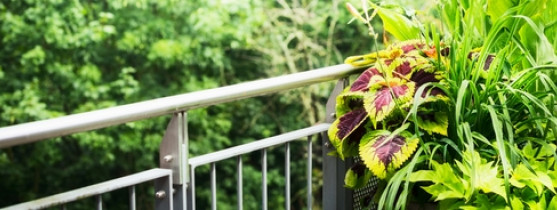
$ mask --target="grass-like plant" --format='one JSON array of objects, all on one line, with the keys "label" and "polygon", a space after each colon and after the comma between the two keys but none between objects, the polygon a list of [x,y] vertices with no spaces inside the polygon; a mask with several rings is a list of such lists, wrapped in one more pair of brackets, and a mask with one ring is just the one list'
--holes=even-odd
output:
[{"label": "grass-like plant", "polygon": [[[364,1],[360,10],[348,5],[355,18],[367,24],[377,15],[382,20],[384,29],[395,40],[384,50],[377,49],[367,54],[347,58],[346,63],[367,68],[337,99],[337,118],[329,131],[329,136],[336,149],[335,155],[342,159],[356,157],[363,160],[346,172],[346,187],[357,188],[364,186],[374,175],[382,181],[374,200],[380,209],[405,209],[409,201],[425,198],[437,203],[440,209],[557,209],[556,187],[557,183],[556,153],[557,111],[557,73],[557,0],[518,1],[470,0],[466,1],[440,0],[433,10],[430,22],[420,22],[420,17],[398,6],[380,5]],[[370,33],[374,39],[378,38],[370,25]]]}]

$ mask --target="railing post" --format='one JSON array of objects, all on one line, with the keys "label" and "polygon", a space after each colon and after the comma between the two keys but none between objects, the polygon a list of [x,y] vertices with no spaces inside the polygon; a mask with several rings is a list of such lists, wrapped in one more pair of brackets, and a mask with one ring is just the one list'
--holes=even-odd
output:
[{"label": "railing post", "polygon": [[172,178],[173,189],[171,195],[174,209],[185,209],[187,206],[186,190],[189,182],[189,166],[188,162],[189,150],[189,146],[187,126],[187,112],[179,112],[173,114],[173,117],[168,125],[159,149],[159,162],[161,168],[171,169],[173,171]]},{"label": "railing post", "polygon": [[[352,191],[351,191],[344,187],[344,177],[349,165],[347,164],[348,158],[345,162],[336,157],[329,156],[328,153],[334,150],[334,148],[331,144],[329,139],[327,133],[323,133],[323,176],[323,210],[334,210],[339,209],[352,210]],[[326,121],[331,124],[335,119],[335,114],[336,98],[348,85],[348,78],[343,78],[338,81],[328,100],[326,107]]]}]

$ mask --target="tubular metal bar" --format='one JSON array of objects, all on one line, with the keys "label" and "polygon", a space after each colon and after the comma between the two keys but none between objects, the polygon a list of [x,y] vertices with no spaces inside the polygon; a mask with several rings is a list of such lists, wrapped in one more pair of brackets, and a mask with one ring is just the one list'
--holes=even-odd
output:
[{"label": "tubular metal bar", "polygon": [[287,142],[291,141],[305,137],[322,132],[327,131],[330,126],[330,123],[322,123],[314,126],[294,131],[279,135],[256,141],[242,145],[237,146],[215,152],[191,158],[189,160],[190,167],[193,167],[223,160],[244,154],[270,147],[283,144]]},{"label": "tubular metal bar", "polygon": [[102,194],[100,194],[96,196],[97,198],[97,210],[102,210],[103,203],[102,198]]},{"label": "tubular metal bar", "polygon": [[196,208],[196,199],[195,190],[196,186],[195,177],[195,167],[191,166],[190,169],[191,170],[190,175],[190,185],[188,191],[189,189],[190,198],[188,198],[188,201],[191,206],[190,210],[195,210]]},{"label": "tubular metal bar", "polygon": [[135,185],[129,187],[129,198],[130,206],[130,210],[135,210],[136,208],[136,198]]},{"label": "tubular metal bar", "polygon": [[307,209],[310,210],[312,209],[312,140],[311,136],[308,136],[307,147],[308,145],[308,151],[307,170]]},{"label": "tubular metal bar", "polygon": [[102,128],[124,123],[173,113],[186,110],[262,95],[295,88],[305,86],[316,83],[338,79],[346,76],[350,74],[358,72],[358,68],[353,67],[345,64],[341,64],[309,71],[254,81],[223,87],[189,93],[161,98],[125,105],[88,112],[70,115],[53,119],[38,121],[0,128],[0,148],[23,144],[54,137],[62,136],[74,133]]},{"label": "tubular metal bar", "polygon": [[285,146],[285,175],[286,181],[285,196],[286,200],[285,207],[286,210],[290,210],[291,201],[290,199],[291,193],[291,189],[290,166],[290,144],[288,141]]},{"label": "tubular metal bar", "polygon": [[262,208],[263,210],[267,210],[268,209],[267,186],[267,149],[263,149],[262,154]]},{"label": "tubular metal bar", "polygon": [[240,155],[238,156],[237,157],[237,202],[238,204],[237,208],[238,210],[242,210],[243,208],[243,177],[242,169],[243,171],[242,162],[242,156]]},{"label": "tubular metal bar", "polygon": [[74,201],[79,199],[101,194],[122,188],[134,185],[166,176],[171,176],[172,172],[171,170],[163,169],[153,169],[145,171],[119,178],[93,185],[62,193],[36,200],[8,207],[5,209],[41,209]]},{"label": "tubular metal bar", "polygon": [[217,208],[217,203],[216,184],[216,165],[215,163],[211,163],[211,172],[210,176],[211,184],[211,208],[212,210],[216,210]]}]

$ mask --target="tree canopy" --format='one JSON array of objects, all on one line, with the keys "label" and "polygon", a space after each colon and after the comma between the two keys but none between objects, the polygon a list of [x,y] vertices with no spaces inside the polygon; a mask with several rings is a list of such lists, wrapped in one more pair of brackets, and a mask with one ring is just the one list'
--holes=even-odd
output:
[{"label": "tree canopy", "polygon": [[[357,40],[357,45],[351,37],[365,33],[365,27],[345,24],[350,18],[340,1],[295,0],[288,2],[281,0],[275,2],[258,0],[235,1],[221,0],[191,1],[165,0],[118,0],[94,1],[31,0],[9,0],[0,2],[0,127],[103,108],[295,72],[341,63],[345,55],[371,49],[369,40]],[[158,150],[169,116],[165,116],[57,138],[35,143],[0,150],[0,198],[0,207],[30,200],[156,167],[158,163]],[[194,156],[303,127],[323,119],[325,101],[332,83],[327,83],[287,92],[189,111],[190,154]],[[259,156],[255,154],[245,158],[244,178],[259,180]],[[233,193],[235,182],[224,182],[219,195],[223,208],[235,202],[225,192]],[[112,206],[126,205],[126,192],[104,195],[105,203]],[[270,187],[278,188],[283,185],[280,166],[269,170]],[[137,199],[140,205],[152,205],[152,187],[145,186],[137,190],[145,192]],[[246,208],[257,208],[258,193],[244,195]],[[270,205],[281,206],[284,199],[280,192],[270,191]],[[209,197],[208,191],[199,190],[198,197],[201,207]],[[270,165],[282,163],[281,152],[277,151],[275,156],[270,156]],[[245,191],[259,192],[259,184],[246,182]],[[219,167],[223,173],[234,173],[230,167]],[[301,145],[294,155],[304,155]],[[300,199],[293,202],[303,203],[304,198],[294,192]],[[207,173],[208,169],[199,168],[199,174]]]}]

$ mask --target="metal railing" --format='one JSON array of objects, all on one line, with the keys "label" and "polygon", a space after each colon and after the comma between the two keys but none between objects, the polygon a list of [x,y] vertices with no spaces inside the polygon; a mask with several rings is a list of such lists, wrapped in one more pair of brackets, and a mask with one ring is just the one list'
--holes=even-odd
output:
[{"label": "metal railing", "polygon": [[[262,151],[262,207],[267,209],[267,148],[279,145],[285,146],[286,210],[290,208],[290,142],[301,138],[310,137],[307,141],[308,152],[307,167],[307,192],[308,209],[311,209],[312,135],[326,131],[334,118],[335,97],[347,84],[346,76],[360,71],[352,66],[342,64],[304,72],[189,93],[72,115],[0,128],[0,148],[24,144],[55,137],[102,128],[163,115],[173,114],[160,145],[159,169],[153,169],[113,180],[9,207],[9,209],[34,209],[60,205],[86,197],[97,196],[97,209],[102,209],[102,194],[120,188],[128,187],[130,194],[130,209],[135,209],[135,185],[153,180],[155,181],[156,209],[195,209],[195,169],[199,166],[209,164],[211,168],[211,209],[217,209],[216,194],[216,162],[236,157],[238,205],[238,209],[242,209],[242,162],[241,155],[256,151]],[[189,156],[189,144],[187,128],[187,111],[193,109],[300,87],[336,79],[340,79],[332,93],[327,104],[327,118],[324,123],[242,145],[191,158]],[[324,209],[344,209],[350,201],[350,192],[343,188],[343,178],[346,167],[344,163],[335,158],[324,155],[323,160],[324,181],[323,192],[323,204]],[[323,153],[327,154],[332,147],[325,145]]]}]

